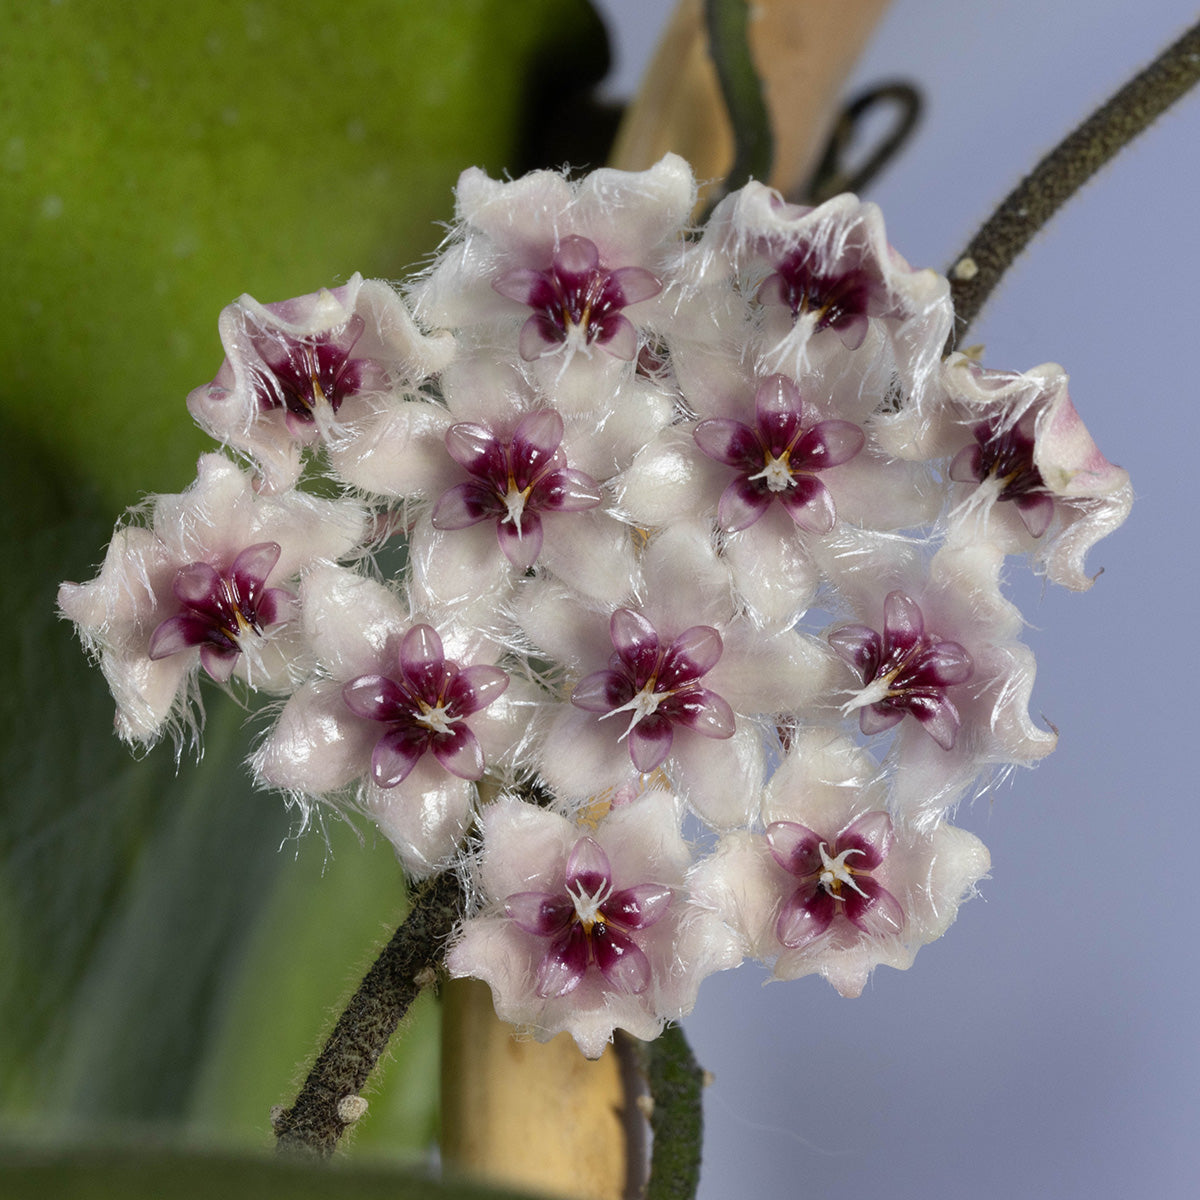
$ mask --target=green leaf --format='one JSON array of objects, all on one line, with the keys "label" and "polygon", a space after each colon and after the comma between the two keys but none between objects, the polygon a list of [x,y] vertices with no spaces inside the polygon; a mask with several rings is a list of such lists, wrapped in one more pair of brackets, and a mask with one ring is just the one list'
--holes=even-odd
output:
[{"label": "green leaf", "polygon": [[53,1148],[0,1150],[0,1192],[14,1200],[165,1200],[303,1200],[522,1200],[523,1194],[462,1181],[442,1182],[420,1173],[311,1165],[261,1157],[234,1157],[150,1146],[120,1146],[101,1149],[71,1149]]},{"label": "green leaf", "polygon": [[545,71],[590,79],[605,59],[602,27],[583,0],[523,0],[517,20],[510,0],[355,0],[259,0],[254,5],[215,0],[144,0],[127,5],[26,0],[2,9],[0,42],[7,50],[0,88],[0,349],[6,367],[0,397],[5,424],[52,448],[71,472],[97,481],[109,502],[127,503],[136,489],[177,490],[188,481],[203,442],[183,413],[186,392],[212,378],[221,360],[215,320],[221,307],[245,291],[269,302],[331,285],[355,272],[399,276],[440,238],[435,222],[451,219],[451,187],[465,165],[519,169],[525,121],[547,119],[528,111]]},{"label": "green leaf", "polygon": [[[264,1105],[284,1099],[334,1000],[398,912],[398,876],[384,846],[355,880],[356,846],[340,847],[328,881],[314,868],[325,852],[319,837],[296,864],[285,847],[291,822],[279,798],[254,793],[240,765],[250,743],[242,711],[211,688],[204,762],[176,764],[167,746],[135,762],[112,734],[112,699],[53,609],[58,581],[90,577],[118,510],[147,490],[179,491],[204,445],[183,408],[187,391],[213,377],[222,355],[215,324],[220,308],[243,291],[277,300],[363,273],[399,276],[437,242],[459,170],[470,164],[519,171],[543,71],[589,79],[604,56],[601,26],[584,0],[527,0],[514,21],[511,0],[257,1],[145,0],[135,5],[33,0],[0,8],[0,279],[0,411],[6,430],[0,453],[0,625],[7,638],[0,665],[0,953],[0,1113],[48,1132],[121,1120],[193,1123],[219,1137],[248,1142],[263,1136]],[[427,1005],[409,1067],[403,1050],[392,1067],[410,1082],[377,1098],[360,1142],[424,1145],[430,1125],[434,1013]]]}]

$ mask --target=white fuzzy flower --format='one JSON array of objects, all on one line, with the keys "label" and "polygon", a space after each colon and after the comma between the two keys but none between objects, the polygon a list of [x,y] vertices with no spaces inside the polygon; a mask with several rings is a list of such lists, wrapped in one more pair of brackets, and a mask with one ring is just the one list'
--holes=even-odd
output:
[{"label": "white fuzzy flower", "polygon": [[367,529],[366,513],[355,503],[320,499],[294,492],[272,497],[256,492],[251,476],[218,453],[200,458],[197,479],[185,493],[153,497],[146,505],[147,524],[134,519],[117,528],[98,577],[86,584],[63,583],[57,596],[62,614],[76,623],[85,645],[98,657],[117,704],[116,729],[123,738],[137,744],[152,744],[168,728],[178,739],[191,719],[198,670],[223,683],[234,677],[257,689],[278,692],[295,686],[308,654],[296,631],[294,581],[316,561],[341,559],[361,547]]},{"label": "white fuzzy flower", "polygon": [[611,812],[593,828],[506,795],[487,807],[481,817],[483,848],[477,877],[484,907],[464,921],[446,959],[452,977],[475,977],[490,984],[498,1014],[543,1041],[566,1029],[586,1056],[597,1058],[618,1027],[646,1041],[658,1036],[667,1020],[678,1020],[693,1008],[700,981],[711,972],[735,966],[740,959],[735,937],[715,914],[691,904],[686,880],[692,857],[679,831],[680,806],[670,793],[656,789]]}]

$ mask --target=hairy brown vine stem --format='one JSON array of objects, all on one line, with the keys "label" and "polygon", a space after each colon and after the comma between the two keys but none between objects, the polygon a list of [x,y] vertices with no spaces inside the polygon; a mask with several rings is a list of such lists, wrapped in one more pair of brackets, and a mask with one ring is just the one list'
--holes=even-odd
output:
[{"label": "hairy brown vine stem", "polygon": [[279,1151],[321,1158],[331,1156],[346,1125],[349,1113],[342,1103],[358,1096],[402,1017],[441,962],[447,940],[461,912],[462,896],[456,874],[449,870],[433,878],[417,892],[411,911],[373,964],[341,1016],[304,1083],[295,1103],[273,1118]]},{"label": "hairy brown vine stem", "polygon": [[1194,25],[1052,150],[1008,196],[948,269],[956,318],[946,352],[956,349],[1001,278],[1037,231],[1048,222],[1052,215],[1119,151],[1200,80],[1200,24]]}]

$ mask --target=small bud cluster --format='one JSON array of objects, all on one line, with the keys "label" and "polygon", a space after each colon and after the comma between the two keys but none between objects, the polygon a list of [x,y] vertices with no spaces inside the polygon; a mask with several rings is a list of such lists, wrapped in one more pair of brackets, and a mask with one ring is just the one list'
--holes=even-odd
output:
[{"label": "small bud cluster", "polygon": [[[225,363],[187,402],[194,418],[238,460],[211,452],[187,492],[155,497],[117,529],[98,579],[62,586],[58,602],[100,662],[117,700],[117,731],[136,747],[198,729],[200,678],[281,698],[250,762],[257,781],[299,802],[367,814],[414,878],[457,864],[472,905],[447,954],[450,973],[487,980],[500,1015],[544,1038],[566,1028],[593,1057],[619,1027],[647,1039],[691,1008],[701,978],[752,956],[781,979],[817,972],[855,996],[876,964],[907,968],[919,947],[942,934],[989,865],[985,847],[945,819],[955,804],[1013,765],[1036,763],[1056,741],[1028,715],[1035,666],[999,577],[1007,555],[1024,554],[1053,582],[1086,589],[1085,552],[1128,513],[1130,485],[1089,439],[1054,365],[1013,375],[943,352],[952,318],[946,278],[911,268],[888,244],[877,208],[848,195],[805,209],[754,183],[722,201],[702,231],[687,227],[696,192],[687,164],[671,155],[641,174],[602,170],[574,182],[549,171],[502,183],[469,169],[457,187],[457,225],[438,259],[403,290],[363,279],[281,304],[239,299],[219,318]],[[712,833],[701,854],[682,835],[687,812]]]}]

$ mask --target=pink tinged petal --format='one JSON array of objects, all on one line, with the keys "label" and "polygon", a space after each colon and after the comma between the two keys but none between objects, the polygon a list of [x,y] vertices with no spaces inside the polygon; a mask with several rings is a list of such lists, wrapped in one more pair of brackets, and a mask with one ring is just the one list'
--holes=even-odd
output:
[{"label": "pink tinged petal", "polygon": [[284,413],[284,425],[290,437],[296,441],[305,443],[313,441],[318,431],[311,415],[295,413],[289,409]]},{"label": "pink tinged petal", "polygon": [[509,683],[509,676],[501,668],[485,665],[478,665],[463,668],[446,690],[446,707],[456,715],[469,715],[488,706],[505,691]]},{"label": "pink tinged petal", "polygon": [[212,565],[206,562],[194,562],[178,569],[172,585],[173,594],[182,602],[191,606],[211,608],[224,605],[224,592],[221,575]]},{"label": "pink tinged petal", "polygon": [[905,714],[905,709],[901,707],[886,707],[881,704],[874,704],[861,708],[859,722],[862,733],[868,737],[894,727],[902,720]]},{"label": "pink tinged petal", "polygon": [[1042,537],[1051,523],[1054,513],[1054,500],[1051,495],[1044,493],[1016,497],[1014,502],[1020,517],[1030,535],[1036,538]]},{"label": "pink tinged petal", "polygon": [[658,676],[660,690],[666,691],[700,678],[714,667],[719,660],[723,650],[723,642],[717,630],[709,626],[695,626],[687,629],[673,641],[664,653]]},{"label": "pink tinged petal", "polygon": [[776,493],[783,507],[795,525],[810,532],[823,535],[831,530],[836,522],[836,508],[830,491],[821,481],[810,475],[795,475],[792,487],[780,493]]},{"label": "pink tinged petal", "polygon": [[920,640],[924,632],[924,621],[921,609],[913,599],[897,589],[885,597],[884,616],[886,640],[893,646],[910,647]]},{"label": "pink tinged petal", "polygon": [[757,469],[761,464],[763,454],[761,444],[755,432],[742,423],[729,419],[718,419],[714,418],[700,422],[693,431],[693,437],[698,447],[707,457],[730,466]]},{"label": "pink tinged petal", "polygon": [[627,702],[632,698],[633,690],[624,675],[610,670],[602,670],[590,674],[582,679],[575,687],[571,699],[572,704],[586,711],[603,713],[607,713]]},{"label": "pink tinged petal", "polygon": [[607,855],[601,846],[592,837],[583,837],[577,841],[568,858],[565,870],[565,885],[568,892],[577,894],[580,890],[590,896],[595,896],[603,889],[611,886],[611,866]]},{"label": "pink tinged petal", "polygon": [[867,314],[863,313],[859,313],[848,316],[841,321],[834,323],[841,341],[847,350],[855,350],[862,344],[865,339],[869,326]]},{"label": "pink tinged petal", "polygon": [[592,477],[581,471],[565,468],[548,473],[535,484],[530,498],[539,508],[549,511],[573,512],[593,508],[600,504],[603,498],[601,488]]},{"label": "pink tinged petal", "polygon": [[212,624],[204,618],[188,613],[183,613],[160,623],[154,630],[149,642],[148,657],[152,660],[158,660],[206,643],[212,632]]},{"label": "pink tinged petal", "polygon": [[516,480],[519,489],[527,486],[552,460],[562,441],[564,428],[561,416],[552,408],[527,414],[516,426],[510,442],[515,465],[519,461],[524,477]]},{"label": "pink tinged petal", "polygon": [[601,906],[599,911],[607,921],[615,922],[626,929],[640,930],[651,926],[665,915],[672,900],[672,889],[661,885],[648,883],[634,886],[615,893]]},{"label": "pink tinged petal", "polygon": [[388,789],[397,786],[409,775],[429,746],[430,732],[414,724],[390,728],[378,741],[373,749],[371,761],[371,777],[380,788]]},{"label": "pink tinged petal", "polygon": [[431,523],[436,530],[455,530],[470,527],[489,517],[495,517],[501,509],[494,491],[482,482],[473,480],[459,484],[443,493],[435,505],[431,515]]},{"label": "pink tinged petal", "polygon": [[829,644],[842,659],[860,672],[867,678],[873,678],[882,656],[882,639],[876,631],[868,626],[855,624],[844,626],[832,632],[828,637]]},{"label": "pink tinged petal", "polygon": [[555,349],[562,344],[562,337],[549,336],[545,331],[543,317],[536,313],[524,323],[519,334],[518,349],[521,358],[528,362],[536,360],[546,353]]},{"label": "pink tinged petal", "polygon": [[943,641],[936,643],[919,658],[918,663],[922,679],[928,679],[940,686],[945,687],[967,682],[974,674],[974,662],[967,650],[957,642]]},{"label": "pink tinged petal", "polygon": [[831,924],[836,911],[837,901],[823,889],[802,887],[794,892],[783,904],[776,925],[776,937],[788,949],[800,948],[825,933]]},{"label": "pink tinged petal", "polygon": [[725,489],[718,504],[718,523],[725,532],[738,532],[755,524],[767,510],[775,493],[759,488],[742,476],[734,479]]},{"label": "pink tinged petal", "polygon": [[856,819],[837,836],[835,848],[835,857],[850,848],[861,852],[852,856],[853,861],[848,864],[854,870],[874,870],[882,863],[890,848],[894,832],[892,819],[886,811],[875,810],[866,813]]},{"label": "pink tinged petal", "polygon": [[766,435],[773,454],[777,456],[788,446],[802,427],[804,416],[804,405],[798,389],[793,381],[782,375],[772,375],[760,383],[755,394],[756,419],[760,432]]},{"label": "pink tinged petal", "polygon": [[662,284],[659,278],[648,270],[635,266],[618,268],[609,275],[610,283],[620,291],[620,306],[628,306],[650,298],[662,291]]},{"label": "pink tinged petal", "polygon": [[619,313],[607,315],[603,322],[602,333],[595,341],[612,357],[625,361],[632,361],[637,354],[638,346],[638,338],[636,329],[628,319]]},{"label": "pink tinged petal", "polygon": [[574,906],[568,898],[544,892],[524,892],[511,895],[504,901],[505,915],[526,932],[543,937],[554,937],[565,929],[574,911]]},{"label": "pink tinged petal", "polygon": [[974,442],[959,451],[951,462],[948,472],[950,479],[957,482],[973,483],[981,481],[983,477],[982,463],[982,449],[978,442]]},{"label": "pink tinged petal", "polygon": [[914,694],[905,698],[907,709],[920,723],[925,732],[945,750],[953,749],[962,720],[953,702],[943,695]]},{"label": "pink tinged petal", "polygon": [[648,773],[657,769],[669,755],[673,741],[673,727],[671,721],[657,712],[642,718],[631,730],[628,739],[631,759],[638,772]]},{"label": "pink tinged petal", "polygon": [[229,577],[244,608],[252,611],[256,606],[256,600],[268,576],[277,563],[281,553],[280,544],[273,542],[265,542],[244,549],[236,557],[229,571]]},{"label": "pink tinged petal", "polygon": [[265,628],[283,623],[297,615],[299,607],[297,597],[285,589],[275,588],[268,588],[262,594],[257,603],[256,619],[259,626]]},{"label": "pink tinged petal", "polygon": [[218,683],[226,683],[230,678],[239,657],[239,651],[235,648],[220,647],[207,642],[201,645],[200,654],[201,664],[210,677]]},{"label": "pink tinged petal", "polygon": [[436,759],[446,770],[457,777],[474,782],[483,776],[485,765],[483,751],[476,737],[466,725],[461,723],[454,726],[447,733],[435,733],[429,736],[429,744]]},{"label": "pink tinged petal", "polygon": [[702,736],[718,739],[732,738],[736,728],[736,721],[732,708],[720,695],[708,689],[695,687],[672,697],[659,706],[658,712]]},{"label": "pink tinged petal", "polygon": [[820,470],[844,464],[859,454],[865,445],[866,436],[863,430],[852,422],[837,420],[819,422],[801,438],[792,459],[794,466],[812,470]]},{"label": "pink tinged petal", "polygon": [[556,247],[553,256],[553,271],[565,282],[586,282],[588,278],[599,267],[599,254],[597,246],[590,239],[577,235],[571,235],[562,239]]},{"label": "pink tinged petal", "polygon": [[500,548],[510,563],[520,570],[527,570],[533,565],[541,551],[544,538],[544,528],[539,516],[527,508],[521,518],[520,526],[507,520],[498,520],[496,524],[497,538]]},{"label": "pink tinged petal", "polygon": [[434,704],[440,699],[442,689],[447,681],[447,666],[444,655],[443,643],[435,630],[427,624],[420,624],[411,628],[405,635],[402,641],[399,655],[401,668],[407,680],[423,699]]},{"label": "pink tinged petal", "polygon": [[645,617],[628,609],[620,608],[615,610],[610,620],[610,635],[612,643],[620,659],[633,670],[639,687],[643,685],[657,664],[659,640],[656,630]]},{"label": "pink tinged petal", "polygon": [[777,272],[767,277],[760,286],[755,298],[760,304],[790,307],[791,303],[788,286],[782,275]]},{"label": "pink tinged petal", "polygon": [[578,986],[587,970],[589,958],[589,939],[580,924],[574,923],[564,938],[551,945],[544,956],[537,972],[535,992],[538,997],[545,999],[557,998],[569,994]]},{"label": "pink tinged petal", "polygon": [[895,897],[872,878],[859,876],[854,881],[865,895],[846,887],[843,891],[845,916],[859,929],[871,936],[883,936],[897,934],[903,929],[905,918],[903,909]]},{"label": "pink tinged petal", "polygon": [[821,869],[822,863],[819,847],[823,839],[811,829],[798,823],[782,821],[769,824],[765,834],[768,847],[775,861],[788,873],[800,878],[812,875]]},{"label": "pink tinged petal", "polygon": [[473,475],[487,477],[505,473],[504,455],[500,444],[491,431],[482,426],[469,423],[457,423],[448,429],[445,436],[446,448],[453,460]]},{"label": "pink tinged petal", "polygon": [[390,722],[410,717],[413,707],[412,696],[395,681],[385,676],[377,675],[365,675],[350,681],[342,689],[343,700],[353,714],[364,719],[382,722]]},{"label": "pink tinged petal", "polygon": [[592,933],[592,946],[597,964],[606,981],[616,990],[623,993],[637,995],[645,991],[651,981],[651,969],[647,957],[632,939],[623,933],[605,924],[597,924]]},{"label": "pink tinged petal", "polygon": [[528,268],[516,268],[508,271],[492,282],[493,289],[503,297],[528,305],[535,303],[535,297],[544,287],[544,273]]}]

